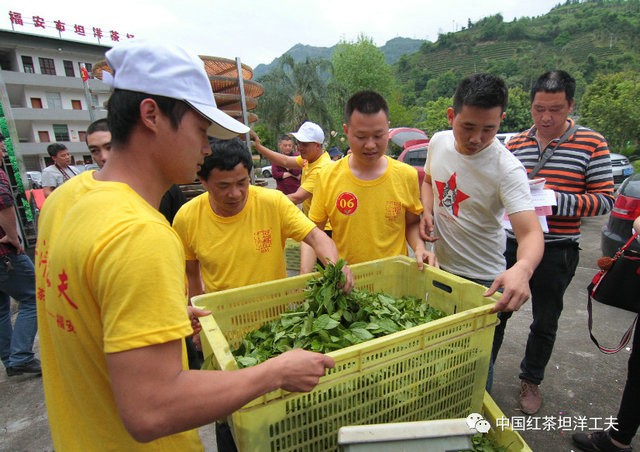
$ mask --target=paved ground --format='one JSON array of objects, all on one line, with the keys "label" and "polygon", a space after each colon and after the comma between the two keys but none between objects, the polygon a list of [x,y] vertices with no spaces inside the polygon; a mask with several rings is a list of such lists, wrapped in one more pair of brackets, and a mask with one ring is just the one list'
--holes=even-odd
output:
[{"label": "paved ground", "polygon": [[[570,437],[577,419],[582,417],[588,426],[593,427],[597,421],[616,415],[626,375],[626,364],[630,350],[624,350],[616,355],[604,355],[590,342],[586,324],[586,286],[595,272],[595,261],[599,256],[599,231],[605,217],[585,220],[580,263],[576,275],[565,297],[565,309],[562,317],[554,354],[547,370],[547,374],[541,389],[544,399],[542,408],[538,415],[529,419],[531,425],[521,432],[525,440],[534,451],[572,451]],[[48,451],[53,449],[48,428],[41,379],[21,376],[9,378],[0,370],[0,451]],[[519,386],[518,371],[531,317],[530,306],[528,305],[510,320],[495,375],[493,397],[508,418],[523,416],[517,409],[517,397]],[[610,345],[617,341],[634,317],[630,313],[612,308],[596,309],[595,332],[604,344]],[[207,451],[216,451],[211,428],[200,429]],[[569,430],[563,431],[556,426],[560,417],[571,419]],[[633,445],[640,449],[640,442],[637,438]],[[549,427],[543,428],[544,416]],[[540,430],[533,430],[538,422]]]}]

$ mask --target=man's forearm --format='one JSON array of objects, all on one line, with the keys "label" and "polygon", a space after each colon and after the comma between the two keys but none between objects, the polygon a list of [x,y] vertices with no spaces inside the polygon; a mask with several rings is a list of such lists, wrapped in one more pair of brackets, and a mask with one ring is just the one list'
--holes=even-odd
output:
[{"label": "man's forearm", "polygon": [[294,159],[269,149],[265,147],[262,143],[256,142],[254,147],[261,155],[270,161],[273,165],[277,165],[282,167],[289,168],[291,164],[290,159]]}]

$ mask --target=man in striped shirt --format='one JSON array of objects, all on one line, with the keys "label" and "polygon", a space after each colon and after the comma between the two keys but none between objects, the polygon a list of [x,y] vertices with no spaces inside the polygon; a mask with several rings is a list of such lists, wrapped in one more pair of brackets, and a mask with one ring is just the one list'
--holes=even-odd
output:
[{"label": "man in striped shirt", "polygon": [[[524,165],[529,176],[547,149],[552,150],[551,156],[541,168],[535,177],[546,179],[545,188],[553,190],[556,195],[557,205],[547,220],[549,232],[544,234],[545,249],[543,258],[530,280],[533,317],[524,357],[521,363],[521,378],[520,408],[525,414],[535,414],[543,403],[538,388],[544,377],[544,371],[552,353],[560,315],[563,308],[563,296],[573,277],[578,263],[581,218],[607,214],[614,203],[612,174],[608,144],[601,134],[582,126],[578,126],[568,116],[574,109],[575,80],[565,71],[558,70],[545,73],[535,83],[531,92],[531,113],[534,124],[532,128],[515,136],[506,145]],[[502,341],[507,320],[512,313],[500,312],[501,325],[496,329],[492,359],[495,360]],[[510,233],[505,254],[508,267],[515,263],[517,243]]]}]

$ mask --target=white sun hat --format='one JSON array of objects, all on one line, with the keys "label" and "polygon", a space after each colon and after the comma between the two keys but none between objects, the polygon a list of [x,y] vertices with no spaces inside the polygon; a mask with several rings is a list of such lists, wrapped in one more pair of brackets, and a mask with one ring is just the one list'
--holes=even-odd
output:
[{"label": "white sun hat", "polygon": [[209,135],[222,139],[229,139],[248,132],[249,128],[217,108],[210,82],[204,68],[204,62],[197,56],[175,45],[140,39],[135,39],[115,46],[106,53],[107,64],[115,71],[113,76],[107,72],[103,72],[103,82],[115,88],[168,97],[184,101],[212,123],[208,130]]}]

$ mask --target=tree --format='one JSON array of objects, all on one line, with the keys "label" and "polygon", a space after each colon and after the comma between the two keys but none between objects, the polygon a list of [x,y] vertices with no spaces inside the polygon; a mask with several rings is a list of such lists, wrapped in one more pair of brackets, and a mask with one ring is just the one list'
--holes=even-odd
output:
[{"label": "tree", "polygon": [[581,123],[603,134],[613,150],[628,153],[638,149],[640,144],[640,111],[638,107],[640,103],[640,76],[635,72],[623,72],[614,74],[598,76],[587,88],[582,98],[579,108]]},{"label": "tree", "polygon": [[332,57],[333,76],[329,83],[328,94],[330,109],[332,113],[333,122],[338,128],[343,122],[343,113],[345,104],[351,95],[362,90],[374,90],[386,98],[391,95],[393,82],[394,81],[391,67],[385,61],[383,52],[376,47],[371,39],[361,34],[356,42],[348,42],[342,41],[337,45]]},{"label": "tree", "polygon": [[358,91],[366,89],[375,91],[386,97],[390,95],[394,80],[391,67],[385,61],[383,52],[375,46],[371,38],[361,34],[356,42],[349,42],[341,41],[337,46],[332,56],[333,76],[335,82],[345,88],[350,95]]},{"label": "tree", "polygon": [[326,130],[330,130],[332,126],[332,120],[328,110],[326,82],[321,77],[321,71],[330,69],[330,62],[323,60],[316,60],[308,58],[303,62],[296,62],[291,55],[286,54],[281,57],[279,66],[260,80],[265,88],[265,94],[261,97],[257,113],[261,119],[271,131],[276,136],[296,129],[304,120],[310,120],[319,124]]},{"label": "tree", "polygon": [[459,72],[450,69],[449,71],[429,80],[426,85],[420,96],[422,100],[431,101],[444,97],[452,96],[461,78]]},{"label": "tree", "polygon": [[530,114],[530,101],[529,94],[519,87],[509,88],[509,100],[505,118],[502,123],[501,130],[509,132],[516,131],[521,131],[530,127],[532,120]]},{"label": "tree", "polygon": [[438,131],[451,129],[447,118],[447,109],[453,105],[453,101],[452,97],[442,97],[434,101],[427,102],[426,106],[421,110],[422,118],[416,125],[416,127],[426,131],[429,137]]}]

